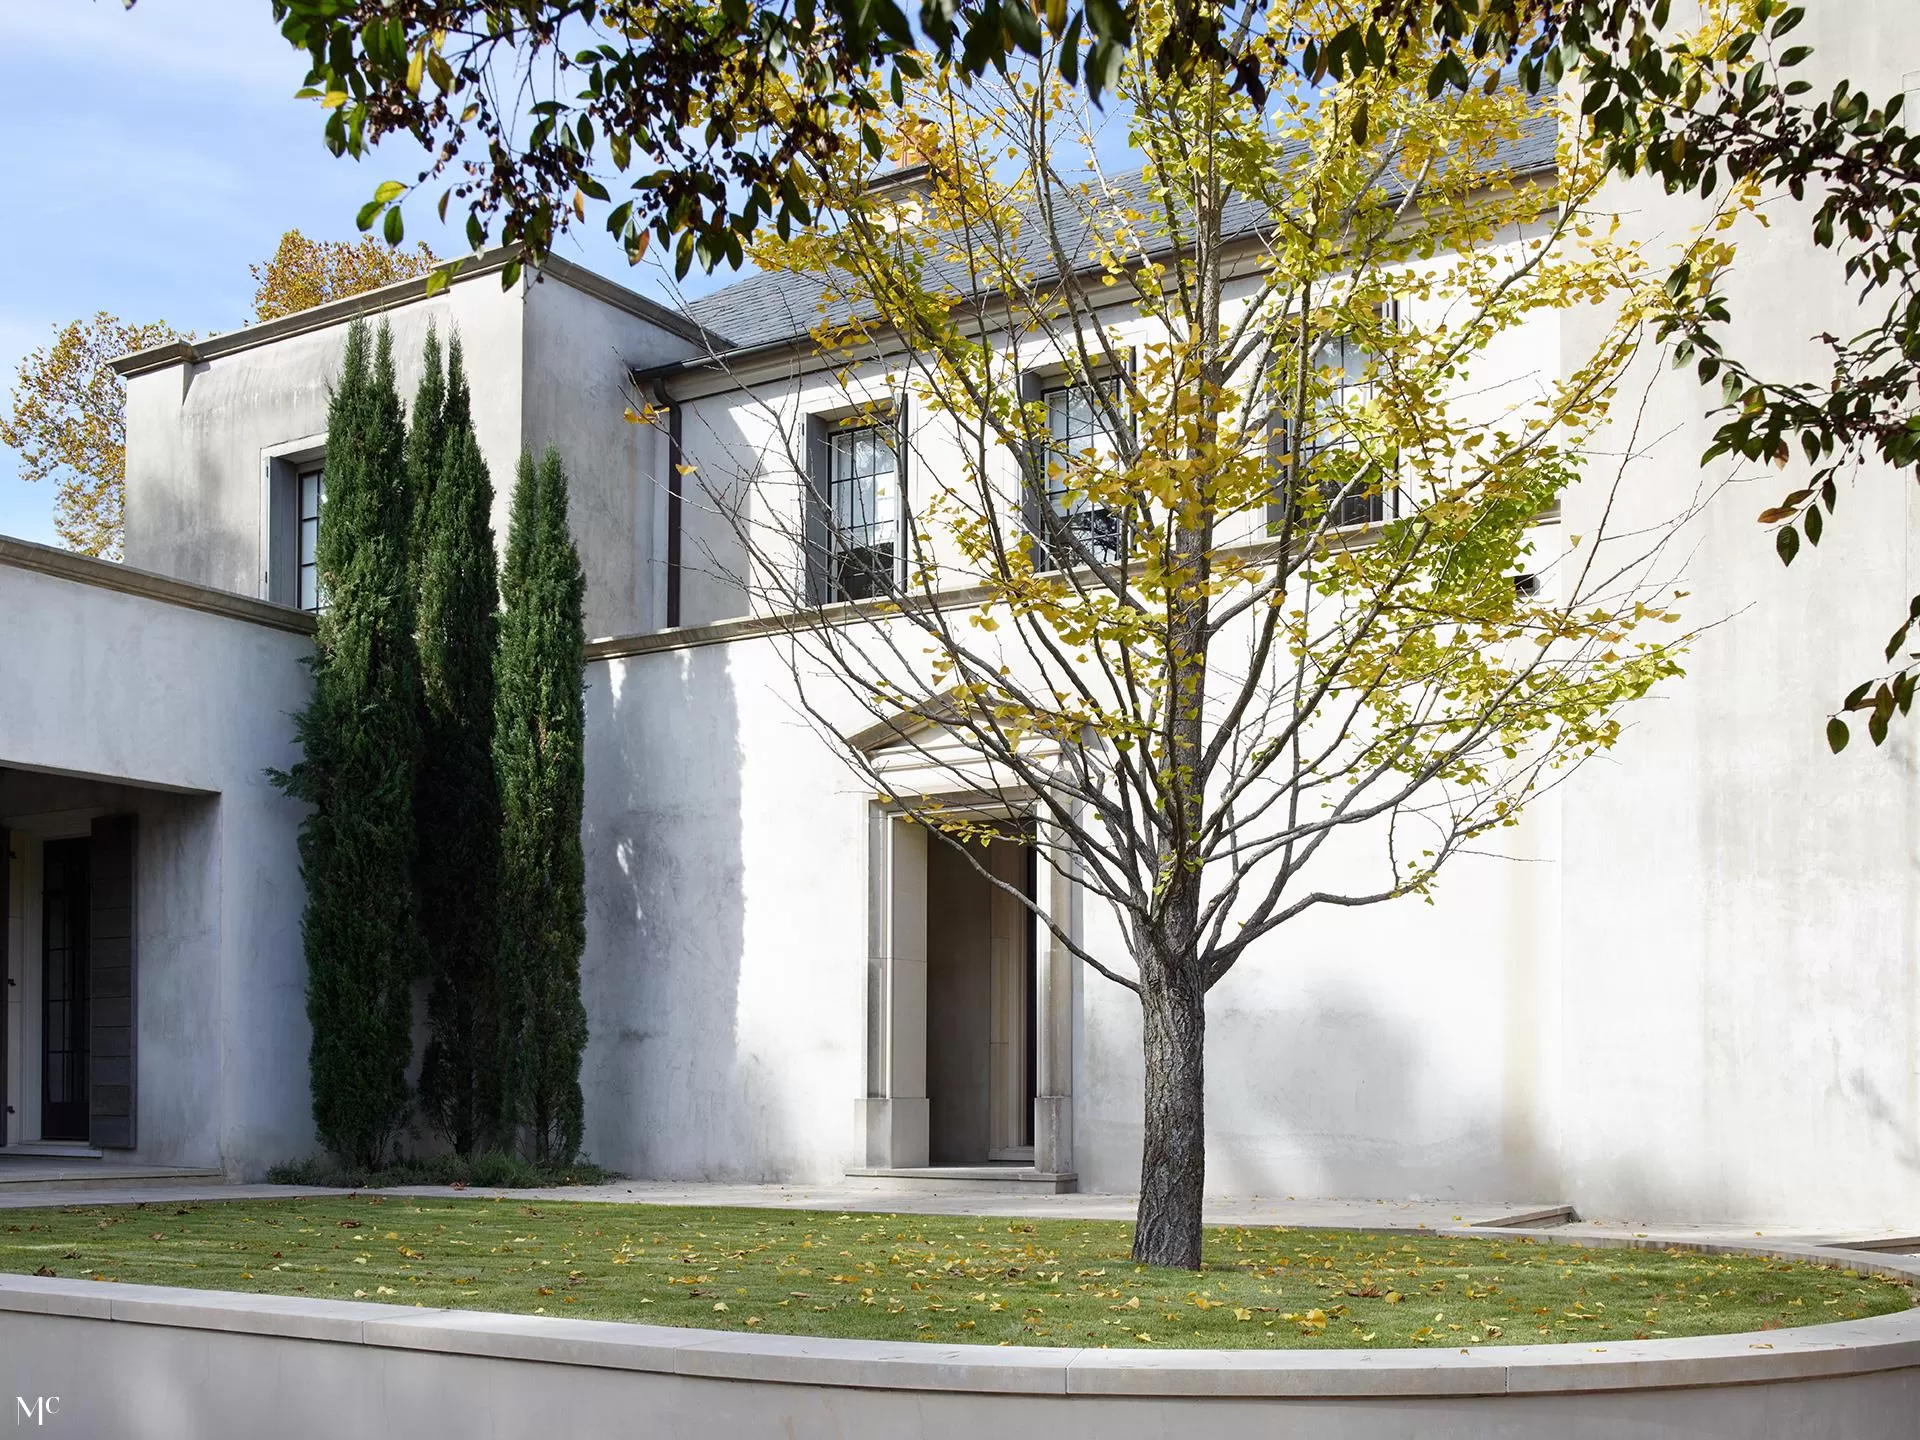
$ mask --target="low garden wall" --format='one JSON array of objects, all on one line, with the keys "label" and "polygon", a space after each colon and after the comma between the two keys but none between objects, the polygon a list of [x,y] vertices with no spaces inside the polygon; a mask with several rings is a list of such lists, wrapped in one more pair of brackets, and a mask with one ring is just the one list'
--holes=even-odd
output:
[{"label": "low garden wall", "polygon": [[[793,1337],[0,1275],[0,1396],[16,1429],[57,1436],[212,1440],[562,1436],[974,1437],[1028,1426],[1052,1440],[1111,1440],[1205,1434],[1209,1440],[1312,1435],[1317,1440],[1452,1437],[1492,1440],[1846,1435],[1850,1440],[1911,1439],[1920,1409],[1920,1310],[1859,1321],[1735,1335],[1629,1342],[1425,1350],[1171,1351],[1005,1348]],[[1912,1273],[1906,1262],[1877,1256],[1860,1268]]]}]

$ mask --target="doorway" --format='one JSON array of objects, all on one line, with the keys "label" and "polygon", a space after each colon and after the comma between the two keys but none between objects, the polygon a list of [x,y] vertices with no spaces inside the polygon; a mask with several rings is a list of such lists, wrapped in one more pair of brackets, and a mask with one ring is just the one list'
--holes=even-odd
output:
[{"label": "doorway", "polygon": [[1003,835],[965,847],[946,837],[933,837],[927,846],[927,942],[926,1045],[929,1161],[932,1165],[1033,1164],[1036,1027],[1033,915],[1026,901],[1033,895],[1034,851],[1026,830],[1011,825]]},{"label": "doorway", "polygon": [[41,936],[41,1140],[86,1142],[89,1138],[88,1067],[89,933],[91,840],[87,837],[46,841],[42,851]]}]

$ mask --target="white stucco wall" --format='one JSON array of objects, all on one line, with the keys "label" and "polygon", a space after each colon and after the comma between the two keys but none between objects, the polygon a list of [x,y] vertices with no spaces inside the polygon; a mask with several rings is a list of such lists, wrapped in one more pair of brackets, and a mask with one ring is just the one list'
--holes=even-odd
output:
[{"label": "white stucco wall", "polygon": [[[627,408],[638,401],[629,375],[688,356],[694,344],[649,320],[561,280],[549,278],[527,286],[522,341],[522,441],[538,457],[551,445],[560,450],[570,481],[570,522],[587,579],[586,624],[589,636],[632,634],[662,626],[666,617],[656,609],[665,551],[656,534],[658,457],[664,451],[658,429],[626,420]],[[504,547],[512,471],[495,466],[496,532]]]},{"label": "white stucco wall", "polygon": [[138,1161],[220,1167],[249,1176],[312,1145],[304,1059],[308,1043],[299,919],[303,902],[294,841],[301,808],[275,791],[263,772],[295,760],[290,715],[306,702],[308,640],[301,635],[0,563],[0,694],[0,767],[59,773],[5,776],[0,798],[28,812],[94,806],[139,814],[137,868]]},{"label": "white stucco wall", "polygon": [[589,916],[583,986],[590,1036],[582,1080],[587,1094],[587,1153],[604,1166],[648,1177],[832,1180],[857,1160],[854,1099],[861,1094],[867,927],[865,888],[867,796],[786,701],[784,645],[767,639],[662,652],[588,666],[586,839]]},{"label": "white stucco wall", "polygon": [[[339,374],[349,325],[345,320],[262,344],[133,375],[127,385],[127,486],[125,555],[128,564],[241,595],[265,598],[268,545],[264,466],[270,452],[298,441],[324,441],[331,387]],[[391,325],[396,376],[403,402],[410,404],[419,381],[421,349],[429,324],[437,328],[443,343],[457,329],[466,351],[476,433],[500,493],[495,526],[504,536],[505,500],[522,443],[521,375],[523,311],[520,287],[503,292],[497,274],[482,274],[452,286],[433,299],[420,298],[384,311],[375,319]]]},{"label": "white stucco wall", "polygon": [[[867,823],[872,796],[793,701],[791,642],[761,637],[612,659],[589,666],[586,840],[590,912],[584,983],[590,1038],[585,1070],[588,1154],[600,1164],[648,1177],[834,1181],[861,1159],[854,1100],[862,1093],[867,951]],[[1557,948],[1551,801],[1538,822],[1499,847],[1517,858],[1461,861],[1432,907],[1413,901],[1291,926],[1247,957],[1213,994],[1209,1038],[1210,1185],[1217,1193],[1508,1196],[1555,1195]],[[1128,1190],[1137,1182],[1141,1098],[1138,1005],[1129,993],[1086,971],[1076,1005],[1075,1160],[1084,1189]],[[1087,903],[1084,934],[1119,969],[1128,968],[1110,917]],[[809,691],[834,714],[831,681]],[[846,731],[867,718],[847,703]]]},{"label": "white stucco wall", "polygon": [[[1570,1199],[1597,1214],[1726,1217],[1808,1226],[1909,1224],[1920,1206],[1920,880],[1915,857],[1916,755],[1913,721],[1896,721],[1889,745],[1875,750],[1859,723],[1850,749],[1834,758],[1823,741],[1824,720],[1852,685],[1884,669],[1882,646],[1920,585],[1913,483],[1869,465],[1847,484],[1823,543],[1783,570],[1756,514],[1805,481],[1798,460],[1784,471],[1716,463],[1705,478],[1727,486],[1692,532],[1685,613],[1691,623],[1722,622],[1695,646],[1686,680],[1644,709],[1612,759],[1584,773],[1565,795],[1565,1161]],[[1773,202],[1770,227],[1742,226],[1727,289],[1736,322],[1727,347],[1770,377],[1820,379],[1830,366],[1812,335],[1855,332],[1868,318],[1842,284],[1839,262],[1807,241],[1809,209]],[[1816,48],[1804,75],[1822,95],[1842,73],[1878,98],[1897,91],[1920,62],[1920,29],[1901,0],[1868,0],[1847,7],[1809,6],[1804,41]],[[1697,483],[1697,460],[1710,443],[1718,389],[1653,369],[1641,434],[1659,441],[1640,465],[1676,489]],[[1690,208],[1641,186],[1619,186],[1614,196],[1631,232],[1676,229]]]}]

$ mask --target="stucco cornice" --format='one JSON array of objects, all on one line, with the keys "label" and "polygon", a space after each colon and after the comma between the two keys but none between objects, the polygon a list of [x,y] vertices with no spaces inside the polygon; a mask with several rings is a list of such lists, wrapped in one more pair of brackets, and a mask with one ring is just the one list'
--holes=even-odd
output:
[{"label": "stucco cornice", "polygon": [[[418,276],[282,317],[190,342],[174,342],[129,354],[109,363],[124,378],[180,364],[198,363],[341,324],[354,318],[382,313],[427,297],[428,276]],[[696,344],[709,348],[724,343],[690,318],[579,265],[551,256],[536,276],[568,286]],[[499,273],[516,256],[516,247],[499,247],[462,259],[450,284],[457,285]]]},{"label": "stucco cornice", "polygon": [[162,575],[12,537],[0,536],[0,566],[33,572],[294,633],[310,636],[315,628],[314,617],[299,610],[198,585]]},{"label": "stucco cornice", "polygon": [[[901,610],[875,602],[841,602],[814,609],[767,615],[737,617],[701,625],[589,640],[584,653],[588,663],[661,652],[702,647],[782,634],[801,635],[863,623],[870,624],[899,617]],[[974,609],[988,600],[991,592],[982,585],[939,592],[932,600],[943,610]],[[924,597],[909,604],[919,606],[929,603]]]}]

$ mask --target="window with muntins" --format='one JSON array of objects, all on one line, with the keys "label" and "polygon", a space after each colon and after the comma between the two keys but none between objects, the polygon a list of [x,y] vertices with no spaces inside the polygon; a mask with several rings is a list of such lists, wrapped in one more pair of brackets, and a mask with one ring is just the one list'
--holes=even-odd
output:
[{"label": "window with muntins", "polygon": [[317,544],[324,493],[324,469],[316,464],[299,470],[295,478],[297,526],[295,547],[297,563],[296,605],[303,611],[315,614],[325,606],[325,598],[317,564]]},{"label": "window with muntins", "polygon": [[[1381,523],[1397,510],[1397,494],[1382,468],[1364,457],[1344,415],[1365,406],[1373,398],[1374,388],[1366,373],[1372,357],[1356,340],[1343,336],[1326,338],[1315,351],[1314,368],[1328,383],[1328,391],[1315,405],[1312,425],[1295,454],[1295,475],[1310,475],[1328,512],[1320,522],[1328,529],[1345,529]],[[1269,507],[1269,528],[1277,533],[1285,520],[1284,500],[1278,497]],[[1276,429],[1275,444],[1283,451],[1290,449],[1287,426]]]},{"label": "window with muntins", "polygon": [[886,594],[895,584],[899,558],[900,496],[895,420],[889,418],[878,422],[834,426],[826,431],[823,448],[825,473],[816,489],[816,503],[825,508],[824,549],[815,599],[819,603],[867,599]]},{"label": "window with muntins", "polygon": [[1086,559],[1108,564],[1119,559],[1124,548],[1122,513],[1072,491],[1075,467],[1110,462],[1118,451],[1108,418],[1119,401],[1118,381],[1110,378],[1096,383],[1066,384],[1043,390],[1048,426],[1045,461],[1046,509],[1039,519],[1039,539],[1053,568],[1066,567]]}]

